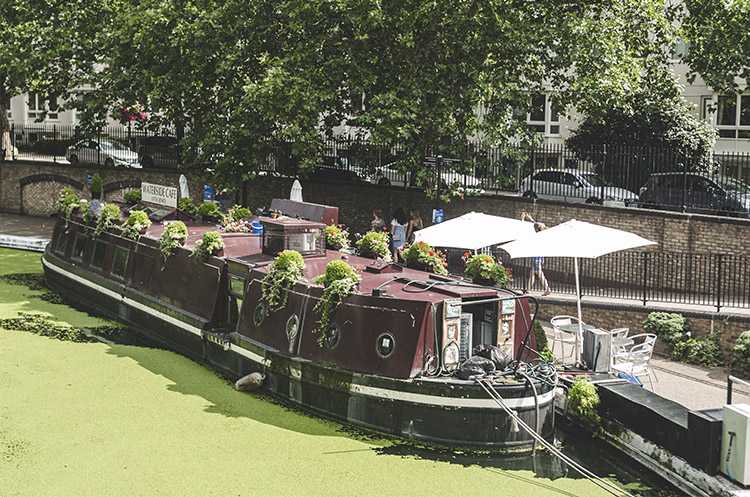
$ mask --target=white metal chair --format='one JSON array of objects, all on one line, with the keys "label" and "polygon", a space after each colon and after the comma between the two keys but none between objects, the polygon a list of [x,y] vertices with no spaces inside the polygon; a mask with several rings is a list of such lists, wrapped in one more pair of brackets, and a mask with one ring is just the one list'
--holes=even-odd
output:
[{"label": "white metal chair", "polygon": [[572,332],[561,330],[560,327],[566,325],[579,324],[579,319],[576,317],[564,315],[560,315],[552,318],[550,322],[553,328],[554,335],[552,348],[552,352],[554,353],[556,344],[560,342],[561,348],[561,359],[565,359],[565,344],[572,344],[570,355],[573,356],[575,353],[575,349],[576,337],[578,337],[579,343],[582,343],[582,338],[580,332]]},{"label": "white metal chair", "polygon": [[610,365],[614,362],[614,358],[619,354],[621,354],[625,352],[627,348],[625,345],[621,345],[624,339],[626,339],[629,332],[629,327],[624,327],[622,328],[615,328],[610,331],[610,335],[612,340],[610,348]]},{"label": "white metal chair", "polygon": [[640,334],[631,337],[634,341],[634,345],[622,352],[615,355],[612,369],[616,372],[624,373],[634,377],[638,377],[643,375],[647,375],[653,392],[654,390],[649,363],[652,355],[656,338],[656,334]]}]

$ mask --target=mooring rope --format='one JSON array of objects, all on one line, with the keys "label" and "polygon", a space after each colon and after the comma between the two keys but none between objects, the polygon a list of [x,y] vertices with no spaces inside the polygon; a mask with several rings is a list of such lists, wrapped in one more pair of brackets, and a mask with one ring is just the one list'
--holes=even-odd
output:
[{"label": "mooring rope", "polygon": [[475,380],[487,393],[511,418],[516,423],[525,430],[537,441],[546,448],[553,454],[574,468],[582,475],[604,490],[613,495],[620,496],[634,497],[633,495],[615,485],[604,480],[582,466],[563,453],[552,444],[526,424],[515,412],[506,405],[502,397],[494,388],[489,380],[484,378],[475,378]]}]

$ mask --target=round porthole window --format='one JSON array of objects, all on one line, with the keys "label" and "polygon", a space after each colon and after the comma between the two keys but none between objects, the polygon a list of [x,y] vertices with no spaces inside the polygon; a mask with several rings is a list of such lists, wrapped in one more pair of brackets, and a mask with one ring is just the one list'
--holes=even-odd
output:
[{"label": "round porthole window", "polygon": [[332,324],[328,329],[324,336],[323,341],[326,346],[330,349],[334,349],[338,344],[340,340],[341,331],[338,325]]},{"label": "round porthole window", "polygon": [[266,314],[265,304],[261,302],[255,308],[253,315],[253,320],[255,327],[259,327],[265,318]]},{"label": "round porthole window", "polygon": [[392,355],[395,348],[395,341],[394,336],[387,332],[379,335],[376,341],[376,351],[378,355],[382,358],[387,358]]},{"label": "round porthole window", "polygon": [[288,320],[286,324],[286,334],[289,340],[291,341],[295,339],[298,333],[299,325],[299,320],[298,316],[294,313]]}]

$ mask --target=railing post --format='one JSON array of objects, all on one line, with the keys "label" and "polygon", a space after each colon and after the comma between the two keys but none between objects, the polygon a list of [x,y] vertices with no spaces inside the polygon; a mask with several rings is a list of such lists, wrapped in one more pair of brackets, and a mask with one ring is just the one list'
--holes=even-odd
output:
[{"label": "railing post", "polygon": [[56,157],[57,159],[56,149],[57,151],[56,143],[57,141],[56,124],[53,124],[53,163],[57,162]]},{"label": "railing post", "polygon": [[717,254],[717,262],[718,266],[717,271],[717,299],[716,304],[717,312],[720,312],[722,295],[722,264],[723,254]]},{"label": "railing post", "polygon": [[727,379],[727,404],[731,406],[732,400],[732,384],[733,376],[728,374]]},{"label": "railing post", "polygon": [[649,252],[645,251],[643,254],[644,265],[643,274],[643,305],[645,306],[647,303],[647,288],[648,266]]}]

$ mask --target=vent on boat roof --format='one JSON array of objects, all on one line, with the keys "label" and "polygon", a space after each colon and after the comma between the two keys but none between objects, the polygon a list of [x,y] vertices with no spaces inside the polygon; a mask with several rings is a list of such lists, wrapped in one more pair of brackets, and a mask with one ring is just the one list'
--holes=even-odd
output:
[{"label": "vent on boat roof", "polygon": [[403,268],[400,265],[389,262],[378,260],[374,260],[364,268],[366,271],[372,273],[393,273],[402,272]]}]

